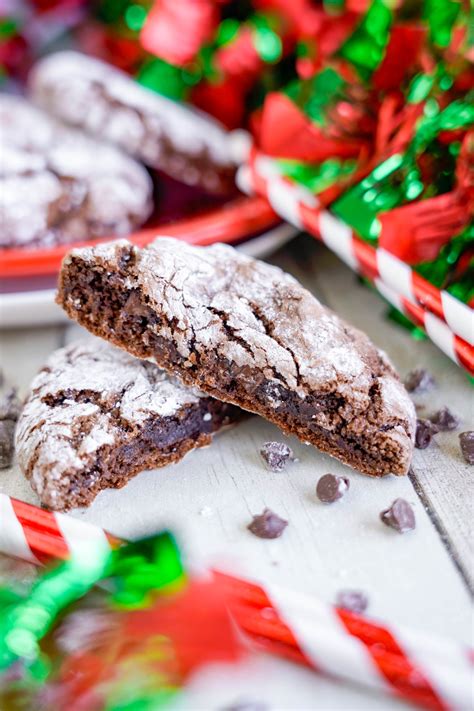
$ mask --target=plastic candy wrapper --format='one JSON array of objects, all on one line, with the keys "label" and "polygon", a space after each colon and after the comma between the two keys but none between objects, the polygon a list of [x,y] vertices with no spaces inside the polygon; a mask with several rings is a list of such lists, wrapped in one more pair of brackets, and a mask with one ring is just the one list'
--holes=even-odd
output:
[{"label": "plastic candy wrapper", "polygon": [[226,610],[219,580],[186,576],[182,566],[179,553],[172,535],[163,533],[152,538],[129,544],[113,550],[107,545],[85,544],[68,560],[30,580],[24,571],[15,584],[15,575],[8,574],[9,585],[0,588],[0,704],[2,709],[39,708],[49,711],[98,711],[104,709],[155,709],[168,701],[197,667],[213,661],[235,661],[240,651]]}]

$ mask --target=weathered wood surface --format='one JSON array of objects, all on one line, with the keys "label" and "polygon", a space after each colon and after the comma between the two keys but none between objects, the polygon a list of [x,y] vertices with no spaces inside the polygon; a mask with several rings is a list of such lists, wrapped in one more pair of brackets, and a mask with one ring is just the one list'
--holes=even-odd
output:
[{"label": "weathered wood surface", "polygon": [[[101,525],[120,536],[131,537],[147,534],[169,524],[177,532],[191,561],[219,564],[257,579],[271,581],[332,600],[340,588],[361,588],[369,594],[371,615],[471,642],[471,604],[466,581],[472,581],[472,527],[473,477],[459,454],[457,433],[440,434],[432,448],[415,454],[412,477],[370,480],[293,439],[291,443],[299,460],[281,474],[266,472],[257,450],[265,440],[282,438],[277,429],[259,418],[254,418],[217,436],[213,446],[193,453],[176,466],[141,474],[122,490],[102,492],[90,508],[72,514]],[[438,389],[418,399],[429,411],[446,403],[463,418],[465,430],[472,415],[472,393],[466,377],[428,342],[414,342],[407,332],[385,319],[382,301],[357,282],[353,274],[320,245],[305,237],[301,237],[274,256],[273,261],[293,273],[339,314],[368,333],[389,354],[402,374],[418,364],[430,369],[438,380]],[[181,709],[216,709],[243,698],[264,701],[274,708],[297,709],[402,709],[402,704],[319,678],[307,671],[260,655],[233,670],[215,670],[199,676],[181,702]],[[25,391],[33,374],[53,348],[84,334],[77,326],[12,331],[2,334],[2,362],[7,378]],[[380,524],[379,512],[401,495],[415,505],[417,531],[402,536]],[[254,538],[246,529],[252,514],[260,512],[266,505],[291,522],[281,539],[266,541]],[[318,503],[314,491],[318,477],[329,471],[348,475],[352,485],[345,499],[331,507]],[[28,501],[37,501],[16,467],[0,474],[0,490]]]}]

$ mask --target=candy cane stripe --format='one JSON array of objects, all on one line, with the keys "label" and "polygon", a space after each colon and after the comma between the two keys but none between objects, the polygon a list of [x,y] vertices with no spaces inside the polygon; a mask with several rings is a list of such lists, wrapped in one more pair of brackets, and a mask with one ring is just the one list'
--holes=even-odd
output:
[{"label": "candy cane stripe", "polygon": [[352,230],[334,217],[328,211],[323,211],[319,218],[319,225],[322,238],[325,244],[355,271],[359,270],[359,265],[357,257],[354,252],[353,243]]},{"label": "candy cane stripe", "polygon": [[436,655],[420,657],[416,644],[414,644],[409,631],[405,630],[398,633],[398,638],[404,651],[424,673],[430,680],[433,688],[438,696],[444,700],[447,708],[462,711],[466,708],[466,699],[473,698],[474,688],[473,690],[472,668],[465,654],[456,649],[451,649],[450,656],[453,664],[449,666],[439,660]]},{"label": "candy cane stripe", "polygon": [[40,564],[40,560],[33,553],[29,545],[22,525],[18,519],[15,512],[12,501],[8,496],[0,493],[0,550],[9,554],[37,565]]},{"label": "candy cane stripe", "polygon": [[78,520],[72,517],[62,514],[56,514],[56,520],[61,534],[66,542],[71,555],[87,555],[88,551],[100,549],[106,551],[110,549],[110,545],[104,530],[92,524]]},{"label": "candy cane stripe", "polygon": [[[386,693],[389,687],[384,679],[378,672],[367,649],[355,639],[348,635],[338,617],[331,609],[315,600],[312,609],[312,617],[310,621],[302,617],[296,604],[275,586],[267,586],[266,591],[279,617],[289,628],[293,633],[302,652],[309,658],[316,668],[333,676],[340,676],[342,667],[348,677],[357,683],[363,681],[373,687]],[[324,628],[321,629],[320,618],[324,617]],[[318,641],[324,635],[324,644]]]},{"label": "candy cane stripe", "polygon": [[458,335],[470,344],[474,346],[474,312],[469,308],[464,306],[464,309],[459,309],[460,301],[447,292],[443,291],[441,295],[443,310],[446,322],[451,329]]},{"label": "candy cane stripe", "polygon": [[[374,258],[379,262],[375,276],[379,276],[393,288],[427,308],[440,318],[446,321],[455,333],[472,345],[474,341],[474,314],[472,309],[447,293],[436,288],[399,259],[382,248],[376,248],[366,244],[367,249],[361,252],[360,266],[365,270]],[[253,148],[250,153],[249,163],[252,167],[253,173],[251,179],[253,189],[265,196],[269,183],[281,176],[281,172],[274,160],[259,153]],[[306,195],[314,197],[308,189],[302,188],[305,196],[301,202],[308,204]],[[355,234],[352,240],[361,242]],[[355,247],[354,251],[358,254],[359,250]],[[264,181],[258,181],[259,176]]]},{"label": "candy cane stripe", "polygon": [[411,268],[396,258],[390,253],[384,249],[379,249],[377,252],[377,261],[380,278],[390,287],[394,289],[399,293],[409,298],[412,298],[412,291]]},{"label": "candy cane stripe", "polygon": [[[248,165],[239,168],[238,184],[247,192],[254,191],[270,200],[275,211],[300,229],[302,227],[324,242],[344,261],[355,270],[375,281],[377,288],[384,289],[384,296],[408,317],[424,328],[427,334],[440,349],[457,364],[474,374],[474,312],[469,307],[433,286],[395,256],[380,247],[376,249],[359,238],[339,220],[323,210],[309,190],[282,178],[276,162],[270,158],[261,155],[252,147]],[[461,336],[469,336],[465,341]]]}]

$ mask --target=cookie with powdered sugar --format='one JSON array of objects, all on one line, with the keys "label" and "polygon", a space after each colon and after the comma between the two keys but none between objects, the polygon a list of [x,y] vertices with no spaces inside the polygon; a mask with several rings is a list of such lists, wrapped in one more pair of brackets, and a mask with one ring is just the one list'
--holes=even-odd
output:
[{"label": "cookie with powdered sugar", "polygon": [[151,167],[158,169],[189,185],[198,186],[212,193],[227,193],[235,191],[235,165],[231,155],[229,136],[223,126],[210,116],[191,107],[165,97],[144,87],[120,70],[97,59],[72,51],[62,51],[48,56],[36,64],[29,78],[30,93],[35,102],[67,123],[81,128],[98,138],[112,142]]},{"label": "cookie with powdered sugar", "polygon": [[389,473],[401,475],[407,473],[413,449],[415,414],[413,405],[389,360],[364,334],[350,326],[325,307],[293,278],[276,267],[248,257],[225,245],[194,247],[174,239],[161,238],[142,250],[123,240],[94,248],[74,249],[64,261],[60,277],[58,301],[70,316],[94,333],[137,356],[153,359],[162,367],[210,395],[256,413],[277,424],[285,433],[292,434],[367,474],[378,477]]},{"label": "cookie with powdered sugar", "polygon": [[108,236],[128,234],[146,221],[152,210],[152,181],[145,168],[130,157],[113,146],[97,142],[80,131],[65,126],[21,97],[0,94],[0,222],[2,227],[0,235],[0,247],[46,247]]},{"label": "cookie with powdered sugar", "polygon": [[190,450],[209,444],[213,433],[240,417],[238,409],[185,387],[154,364],[139,360],[105,343],[92,341],[70,345],[53,353],[42,370],[35,377],[17,424],[16,447],[20,467],[43,504],[55,510],[62,510],[89,505],[101,489],[122,487],[139,472],[177,462]]}]

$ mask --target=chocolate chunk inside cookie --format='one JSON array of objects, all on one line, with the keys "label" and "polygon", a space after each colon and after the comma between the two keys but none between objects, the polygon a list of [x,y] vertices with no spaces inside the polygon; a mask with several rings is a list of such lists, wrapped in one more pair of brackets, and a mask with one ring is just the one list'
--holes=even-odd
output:
[{"label": "chocolate chunk inside cookie", "polygon": [[88,342],[69,346],[54,353],[32,383],[30,392],[18,422],[17,435],[17,453],[21,468],[44,505],[59,510],[88,505],[102,488],[122,488],[132,476],[143,470],[163,466],[178,461],[190,450],[208,444],[214,432],[240,417],[237,408],[220,402],[184,387],[154,364],[141,361],[105,343]]},{"label": "chocolate chunk inside cookie", "polygon": [[264,416],[288,434],[292,434],[370,475],[406,474],[413,449],[415,415],[413,405],[387,358],[362,333],[350,327],[320,303],[292,277],[273,266],[245,256],[230,247],[219,245],[205,248],[193,247],[174,239],[161,238],[141,251],[124,241],[73,251],[63,264],[60,278],[58,300],[68,314],[91,331],[142,358],[151,358],[187,383],[213,396]]}]

